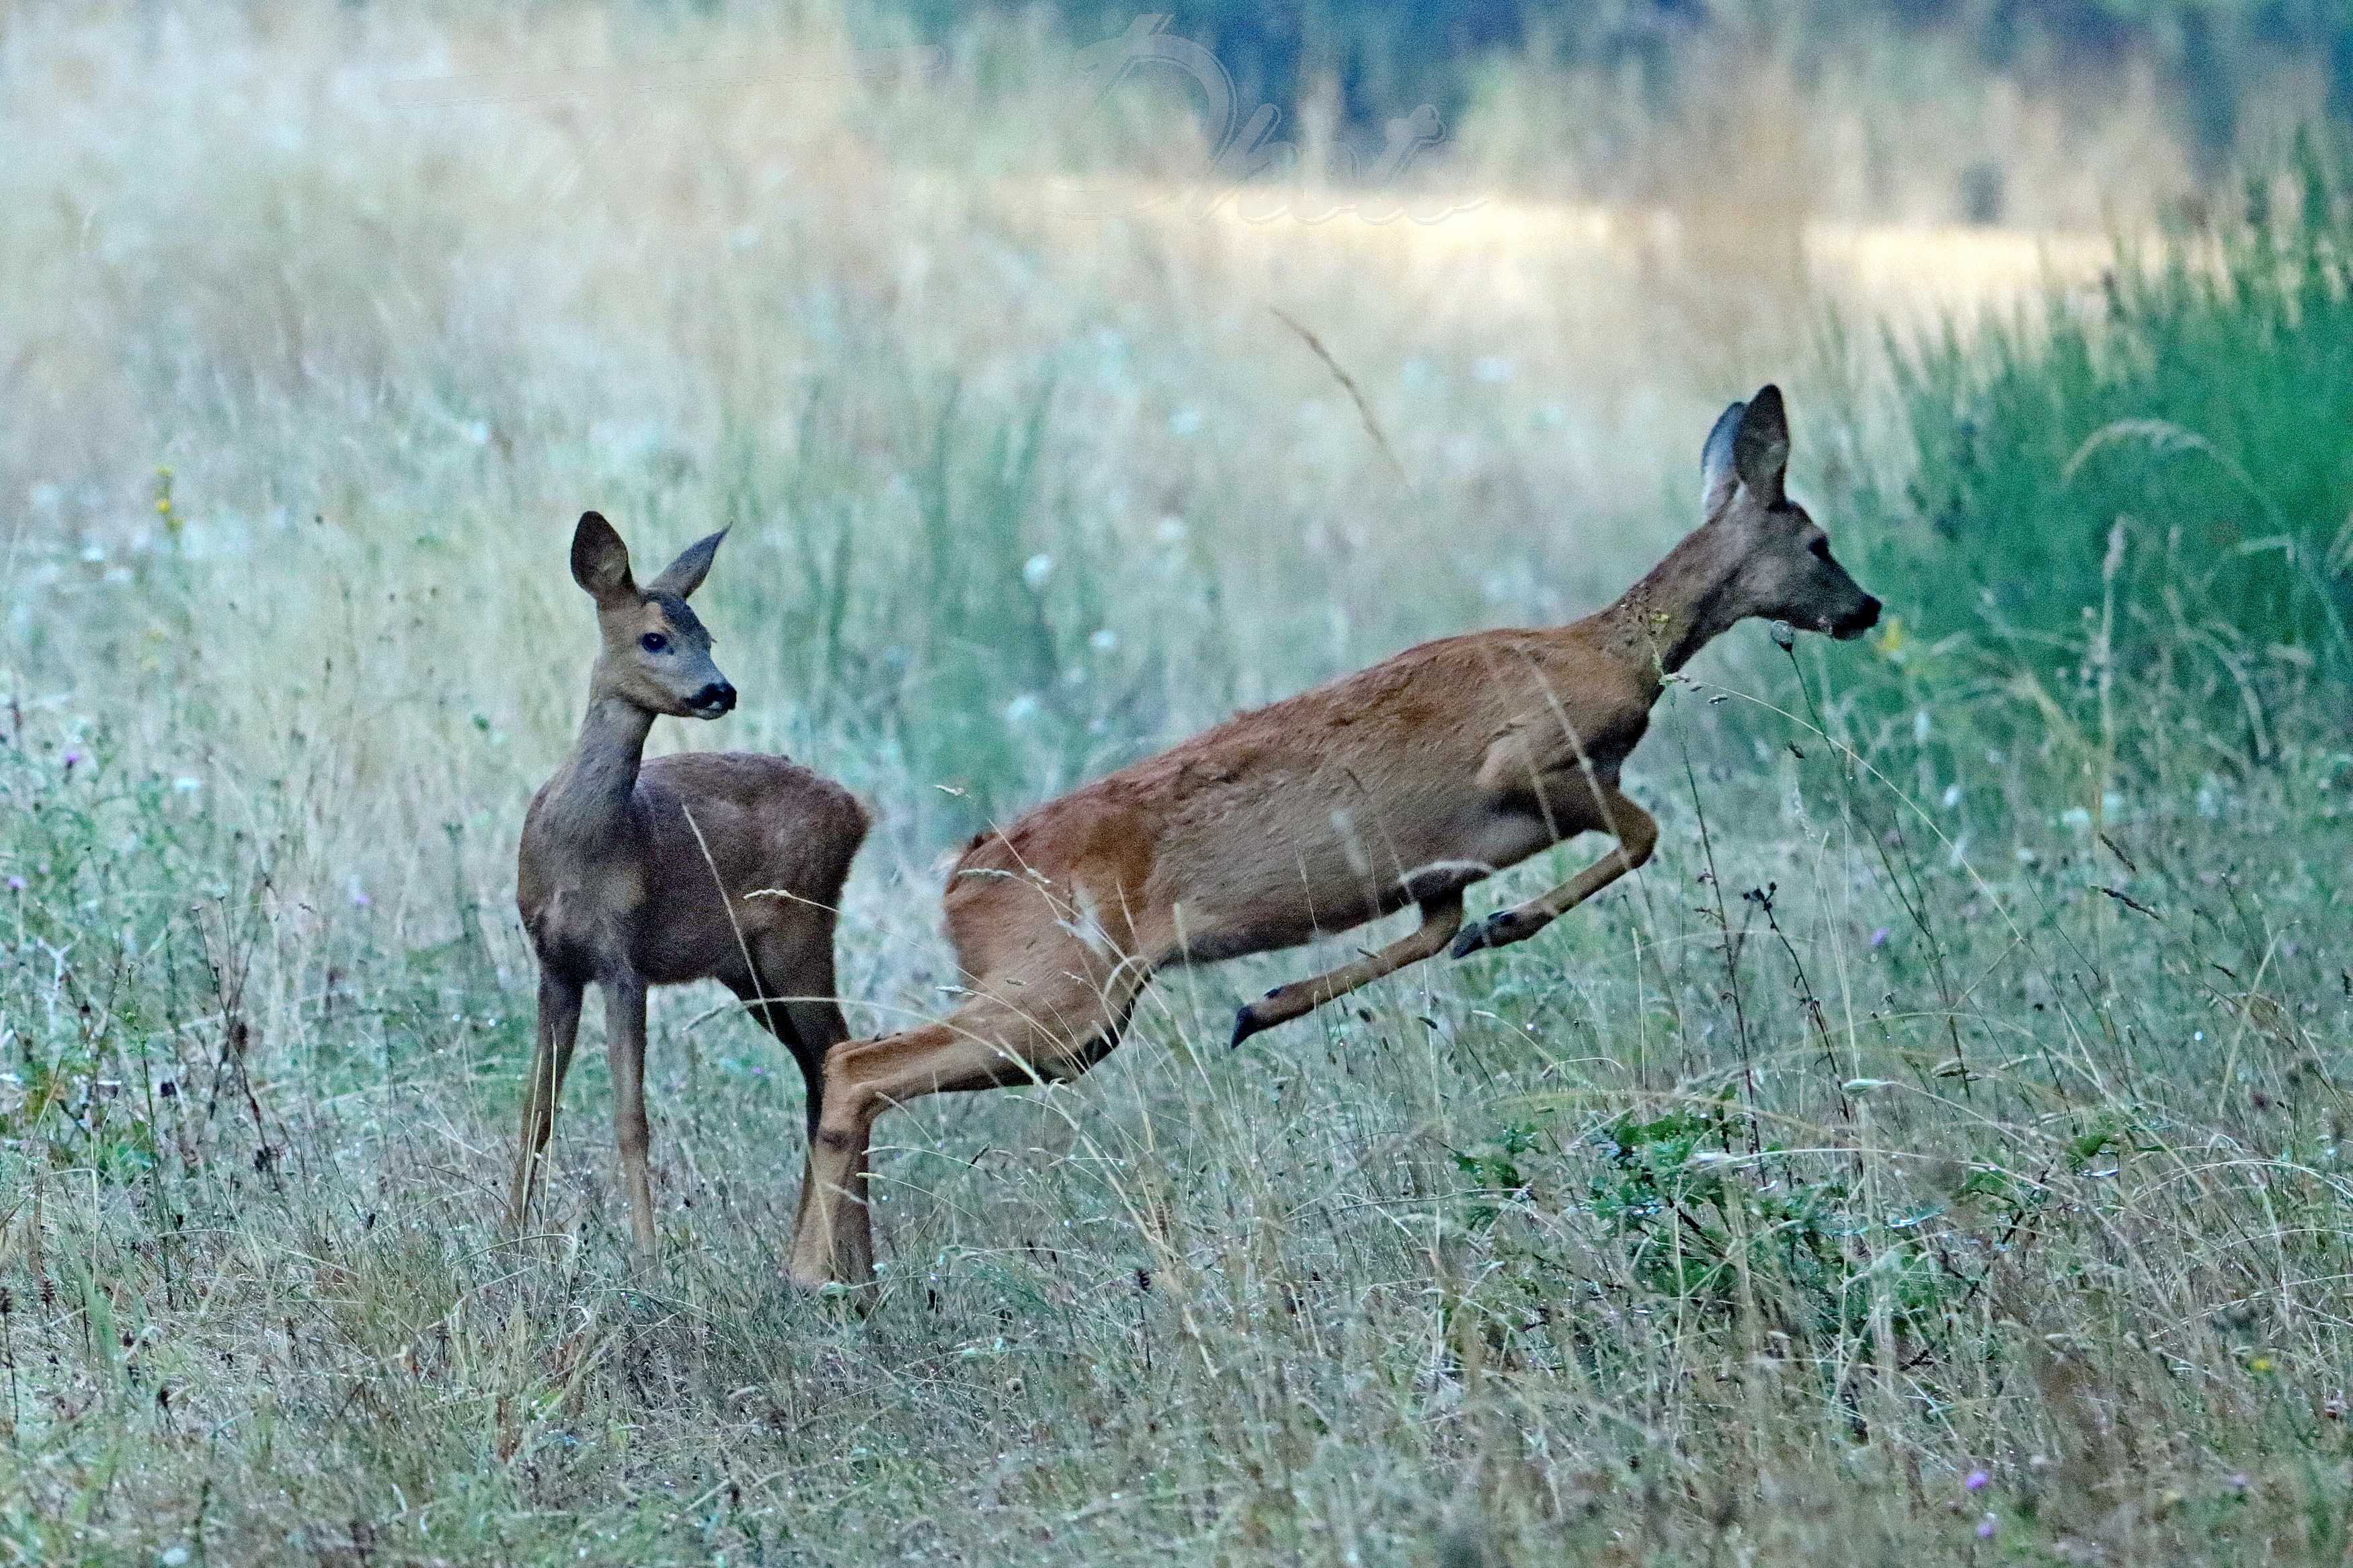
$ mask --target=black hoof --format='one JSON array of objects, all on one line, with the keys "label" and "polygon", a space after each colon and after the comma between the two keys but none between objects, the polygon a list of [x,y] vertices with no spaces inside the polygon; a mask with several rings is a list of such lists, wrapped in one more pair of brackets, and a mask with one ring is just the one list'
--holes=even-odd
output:
[{"label": "black hoof", "polygon": [[1229,1049],[1237,1047],[1252,1036],[1269,1026],[1261,1021],[1252,1006],[1245,1005],[1238,1010],[1232,1034],[1229,1041]]},{"label": "black hoof", "polygon": [[1460,931],[1449,949],[1449,957],[1459,960],[1482,950],[1497,948],[1522,938],[1526,933],[1518,930],[1514,910],[1497,911]]}]

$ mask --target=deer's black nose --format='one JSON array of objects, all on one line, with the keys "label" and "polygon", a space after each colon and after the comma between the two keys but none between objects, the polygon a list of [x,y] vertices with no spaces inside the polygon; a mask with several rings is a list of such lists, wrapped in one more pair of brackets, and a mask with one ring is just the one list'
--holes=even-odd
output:
[{"label": "deer's black nose", "polygon": [[1834,629],[1834,636],[1841,640],[1862,636],[1878,623],[1883,608],[1882,602],[1875,597],[1866,596],[1863,605],[1857,610],[1843,619]]},{"label": "deer's black nose", "polygon": [[736,703],[737,693],[732,685],[723,680],[705,685],[691,700],[690,706],[704,717],[716,717],[731,711]]}]

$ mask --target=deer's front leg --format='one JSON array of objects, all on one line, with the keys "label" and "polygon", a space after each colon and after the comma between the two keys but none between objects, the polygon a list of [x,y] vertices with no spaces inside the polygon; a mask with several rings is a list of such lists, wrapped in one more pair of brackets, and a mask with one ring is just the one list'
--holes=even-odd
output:
[{"label": "deer's front leg", "polygon": [[630,973],[608,978],[604,982],[607,1009],[607,1052],[615,1101],[615,1127],[621,1168],[630,1201],[633,1236],[640,1258],[650,1262],[658,1248],[648,1165],[649,1134],[643,1084],[646,1048],[647,992],[643,979]]},{"label": "deer's front leg", "polygon": [[1462,929],[1448,951],[1457,960],[1483,949],[1500,947],[1524,941],[1624,875],[1647,862],[1654,849],[1659,832],[1654,818],[1611,786],[1597,786],[1597,804],[1603,815],[1601,826],[1620,841],[1612,850],[1564,884],[1521,905],[1498,911]]},{"label": "deer's front leg", "polygon": [[510,1225],[519,1228],[529,1212],[540,1156],[552,1132],[554,1110],[572,1060],[581,1016],[583,988],[580,983],[543,966],[540,978],[537,1044],[524,1094],[517,1163],[509,1207]]},{"label": "deer's front leg", "polygon": [[1462,921],[1463,894],[1459,889],[1421,901],[1422,924],[1388,947],[1324,973],[1276,988],[1239,1011],[1230,1044],[1237,1047],[1256,1033],[1297,1017],[1404,967],[1435,955]]}]

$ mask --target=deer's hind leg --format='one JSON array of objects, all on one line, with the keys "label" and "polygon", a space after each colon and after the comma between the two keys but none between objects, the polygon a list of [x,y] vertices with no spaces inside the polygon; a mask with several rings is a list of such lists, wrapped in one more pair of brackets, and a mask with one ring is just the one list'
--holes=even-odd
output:
[{"label": "deer's hind leg", "polygon": [[658,1249],[648,1162],[649,1133],[644,1094],[647,1013],[647,990],[644,981],[633,973],[607,976],[603,983],[606,1005],[607,1055],[613,1089],[616,1140],[623,1178],[630,1202],[633,1238],[640,1259],[650,1263]]},{"label": "deer's hind leg", "polygon": [[820,1118],[823,1091],[823,1064],[828,1052],[849,1037],[837,997],[831,912],[813,910],[749,938],[752,972],[727,980],[754,1019],[789,1050],[804,1077],[807,1129],[813,1138]]},{"label": "deer's hind leg", "polygon": [[1238,1046],[1254,1034],[1298,1017],[1399,969],[1433,956],[1444,948],[1462,922],[1463,893],[1456,889],[1424,900],[1419,905],[1421,922],[1415,930],[1383,949],[1326,973],[1276,988],[1239,1010],[1229,1045]]},{"label": "deer's hind leg", "polygon": [[[752,938],[750,945],[755,968],[751,975],[728,981],[751,1013],[792,1055],[804,1078],[807,1133],[814,1145],[822,1112],[825,1058],[849,1037],[836,994],[831,911],[809,911],[805,918]],[[803,1182],[795,1229],[804,1224],[813,1184]]]},{"label": "deer's hind leg", "polygon": [[831,1281],[860,1288],[871,1283],[871,1229],[868,1205],[869,1162],[873,1123],[882,1110],[930,1094],[967,1091],[1074,1079],[1115,1045],[1149,973],[1143,965],[1110,956],[1060,930],[1047,951],[1016,973],[983,979],[971,1000],[938,1024],[840,1046],[826,1058],[823,1113],[814,1136],[789,1272],[795,1282],[815,1289]]}]

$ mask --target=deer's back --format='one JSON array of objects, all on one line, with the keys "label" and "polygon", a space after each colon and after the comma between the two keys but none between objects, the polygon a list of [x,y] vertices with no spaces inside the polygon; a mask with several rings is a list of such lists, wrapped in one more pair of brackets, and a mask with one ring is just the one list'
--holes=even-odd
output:
[{"label": "deer's back", "polygon": [[655,859],[667,868],[691,864],[707,879],[716,865],[721,880],[737,894],[776,887],[828,906],[837,901],[855,855],[871,825],[869,814],[855,795],[822,774],[782,757],[752,753],[686,752],[654,759],[641,769],[637,793],[653,831]]}]

